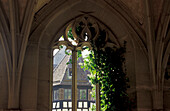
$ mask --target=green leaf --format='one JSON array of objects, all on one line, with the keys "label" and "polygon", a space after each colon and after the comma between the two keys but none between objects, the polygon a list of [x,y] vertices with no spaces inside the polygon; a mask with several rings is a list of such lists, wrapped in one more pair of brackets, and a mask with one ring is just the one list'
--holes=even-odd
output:
[{"label": "green leaf", "polygon": [[62,45],[58,47],[61,49],[64,47]]}]

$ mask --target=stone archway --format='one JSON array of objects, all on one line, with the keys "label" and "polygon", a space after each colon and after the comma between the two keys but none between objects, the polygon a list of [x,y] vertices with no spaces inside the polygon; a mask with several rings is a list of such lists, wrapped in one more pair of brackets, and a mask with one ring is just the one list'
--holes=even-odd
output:
[{"label": "stone archway", "polygon": [[[113,37],[110,37],[116,42],[117,40],[120,44],[124,43],[122,41],[126,40],[128,42],[127,47],[128,52],[126,56],[127,56],[127,70],[130,77],[131,83],[132,88],[128,91],[133,95],[140,96],[139,94],[143,94],[146,92],[141,92],[137,93],[136,87],[142,83],[143,84],[142,80],[140,79],[141,75],[136,73],[136,71],[142,71],[142,77],[146,78],[145,83],[146,87],[150,83],[149,79],[149,75],[147,74],[148,68],[147,64],[148,64],[146,53],[145,44],[143,43],[144,35],[141,30],[128,14],[123,11],[120,7],[114,8],[112,7],[118,5],[114,3],[111,5],[102,1],[96,2],[90,1],[86,1],[77,1],[62,3],[60,7],[57,2],[53,1],[41,10],[37,14],[35,18],[37,19],[33,24],[32,28],[32,32],[30,36],[26,53],[23,70],[23,77],[30,77],[35,79],[27,80],[33,82],[28,88],[28,90],[32,89],[32,93],[30,94],[27,93],[27,90],[21,90],[21,99],[22,107],[28,109],[32,103],[32,107],[41,110],[50,110],[50,104],[51,99],[50,94],[51,86],[50,86],[52,79],[52,43],[56,40],[62,35],[64,30],[69,22],[78,17],[84,14],[88,14],[107,26],[111,31]],[[23,83],[22,88],[24,89],[25,86],[24,81],[26,81],[26,78],[23,78],[22,81]],[[140,106],[141,102],[139,98],[137,104]],[[27,106],[26,102],[31,103]],[[49,11],[42,12],[47,9]],[[151,101],[149,97],[147,101]],[[145,64],[142,68],[141,65]],[[103,7],[105,3],[106,7]],[[138,59],[142,57],[144,59]],[[27,102],[24,100],[28,100]],[[30,101],[34,100],[34,102]],[[135,82],[138,81],[138,83]],[[34,85],[34,87],[31,86]]]},{"label": "stone archway", "polygon": [[111,31],[116,39],[120,42],[126,39],[127,43],[127,50],[126,57],[127,71],[130,77],[131,84],[130,93],[137,97],[137,110],[165,110],[170,109],[169,104],[166,100],[168,100],[169,96],[163,94],[164,88],[166,85],[164,78],[170,51],[170,41],[169,20],[170,0],[140,0],[136,1],[128,0],[23,0],[25,1],[17,0],[0,0],[0,52],[0,69],[2,69],[0,76],[1,81],[0,82],[0,109],[3,110],[26,110],[24,111],[46,110],[50,109],[50,94],[49,89],[51,77],[48,75],[51,71],[51,49],[53,41],[58,39],[58,38],[63,32],[63,30],[70,21],[84,14],[88,14],[107,26]]}]

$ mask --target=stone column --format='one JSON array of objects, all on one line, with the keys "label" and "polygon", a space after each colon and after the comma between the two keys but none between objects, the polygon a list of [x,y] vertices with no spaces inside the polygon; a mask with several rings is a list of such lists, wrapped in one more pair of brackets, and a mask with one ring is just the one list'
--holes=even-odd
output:
[{"label": "stone column", "polygon": [[72,111],[77,111],[77,53],[76,48],[75,46],[72,52]]}]

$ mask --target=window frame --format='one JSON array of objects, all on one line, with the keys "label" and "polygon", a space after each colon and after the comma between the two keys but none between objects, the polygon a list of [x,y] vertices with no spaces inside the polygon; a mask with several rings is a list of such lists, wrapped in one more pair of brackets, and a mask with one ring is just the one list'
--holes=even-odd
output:
[{"label": "window frame", "polygon": [[[71,100],[72,98],[72,93],[71,89],[67,88],[65,88],[64,91],[64,100]],[[70,99],[69,97],[70,95]]]}]

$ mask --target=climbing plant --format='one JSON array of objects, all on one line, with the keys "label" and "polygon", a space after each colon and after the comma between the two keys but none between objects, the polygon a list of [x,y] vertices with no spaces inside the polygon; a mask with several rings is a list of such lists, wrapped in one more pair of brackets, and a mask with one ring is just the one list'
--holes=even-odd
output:
[{"label": "climbing plant", "polygon": [[[127,82],[128,80],[125,73],[123,69],[123,65],[125,61],[124,55],[126,50],[125,49],[125,45],[122,47],[116,48],[118,47],[103,47],[105,44],[105,31],[100,31],[100,33],[98,39],[94,41],[91,41],[93,46],[92,45],[92,49],[90,52],[89,56],[88,56],[84,59],[84,63],[81,67],[85,70],[89,70],[91,74],[89,77],[89,79],[91,83],[93,86],[99,83],[100,89],[100,96],[101,110],[104,111],[125,111],[129,109],[130,104],[127,92]],[[68,33],[68,38],[69,36],[72,40],[73,38],[73,37],[70,29]],[[78,51],[78,57],[81,57],[82,55],[81,51]],[[86,46],[85,49],[87,48]],[[94,106],[93,109],[95,108]]]},{"label": "climbing plant", "polygon": [[127,88],[127,82],[128,80],[125,73],[124,72],[122,67],[125,59],[124,58],[123,54],[125,53],[125,48],[123,47],[119,48],[111,49],[113,48],[107,48],[104,50],[97,50],[93,49],[89,55],[85,60],[84,62],[84,66],[85,70],[89,70],[91,73],[90,77],[89,75],[89,79],[93,85],[99,83],[100,87],[100,94],[101,110],[104,111],[124,111],[128,109],[129,103],[128,96],[126,92]]}]

